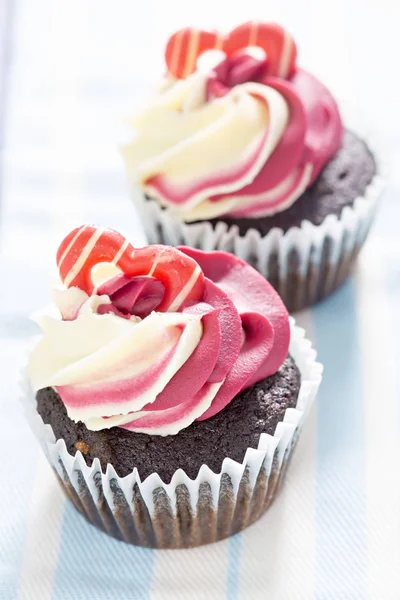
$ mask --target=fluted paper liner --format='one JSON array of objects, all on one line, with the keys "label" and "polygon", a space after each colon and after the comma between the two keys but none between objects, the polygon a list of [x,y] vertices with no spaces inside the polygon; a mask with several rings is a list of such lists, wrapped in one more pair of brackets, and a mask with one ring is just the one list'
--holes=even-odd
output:
[{"label": "fluted paper liner", "polygon": [[159,548],[186,548],[214,542],[236,533],[253,523],[267,510],[279,490],[305,418],[315,397],[321,380],[322,366],[315,361],[316,354],[308,340],[304,338],[304,330],[295,326],[292,319],[290,351],[301,373],[301,385],[296,408],[287,408],[283,421],[278,423],[274,435],[261,434],[257,450],[249,447],[241,464],[225,457],[220,474],[216,474],[206,465],[202,465],[194,481],[181,469],[176,470],[169,484],[165,484],[156,472],[142,481],[136,468],[126,477],[120,478],[110,463],[104,474],[97,458],[89,468],[79,450],[74,457],[69,453],[63,439],[56,440],[52,427],[44,423],[36,409],[36,399],[25,373],[23,381],[23,402],[28,420],[46,455],[63,489],[76,508],[90,522],[103,531],[121,540],[141,546]]},{"label": "fluted paper liner", "polygon": [[[361,120],[355,111],[352,117],[348,116],[350,128],[358,133],[374,151],[377,171],[363,196],[356,198],[352,206],[345,207],[340,216],[328,215],[320,225],[315,225],[305,219],[299,227],[293,227],[285,232],[279,228],[273,228],[264,237],[255,229],[250,229],[242,237],[236,225],[228,226],[222,219],[214,227],[207,221],[196,223],[184,223],[169,211],[162,209],[157,200],[144,198],[141,190],[133,185],[133,198],[140,215],[149,243],[163,243],[174,246],[184,245],[208,251],[221,250],[230,252],[249,263],[268,279],[278,292],[290,312],[295,312],[313,304],[327,296],[342,284],[351,272],[359,252],[370,230],[379,197],[382,191],[386,168],[376,150],[379,144],[366,133],[364,124],[357,123]],[[347,107],[346,111],[349,116],[352,110]]]}]

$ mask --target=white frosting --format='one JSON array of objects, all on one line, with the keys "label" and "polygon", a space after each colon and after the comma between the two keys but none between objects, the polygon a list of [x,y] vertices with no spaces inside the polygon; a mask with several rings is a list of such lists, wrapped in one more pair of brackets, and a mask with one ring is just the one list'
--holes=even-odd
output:
[{"label": "white frosting", "polygon": [[[241,197],[233,197],[210,203],[209,198],[217,194],[227,194],[240,189],[251,182],[272,153],[282,136],[288,123],[289,109],[286,101],[281,94],[271,87],[251,82],[233,88],[224,97],[205,103],[206,76],[197,72],[185,80],[181,80],[161,94],[154,103],[131,122],[135,132],[134,139],[123,150],[130,179],[142,187],[181,218],[188,222],[200,219],[209,219],[234,209],[241,201]],[[188,200],[178,205],[152,187],[148,179],[160,175],[167,180],[169,186],[176,189],[182,189],[193,184],[210,181],[209,186],[191,194]],[[260,144],[268,131],[261,153],[250,169],[245,169],[243,177],[227,177],[224,182],[213,183],[214,176],[236,174]]]},{"label": "white frosting", "polygon": [[[108,296],[94,296],[84,298],[81,291],[76,288],[55,291],[54,297],[60,310],[80,313],[75,320],[67,321],[46,311],[35,318],[43,331],[43,337],[31,355],[28,368],[29,375],[35,391],[48,386],[64,388],[67,400],[63,398],[69,417],[76,421],[83,420],[90,429],[100,429],[130,422],[143,416],[142,407],[154,402],[157,396],[194,351],[201,339],[203,327],[200,317],[179,313],[152,313],[142,320],[138,317],[127,319],[111,314],[96,315],[97,305],[111,302]],[[207,409],[222,382],[208,391],[195,408],[182,419],[172,425],[175,433],[189,424]],[[152,428],[150,432],[165,435],[173,432],[167,426],[159,430]],[[110,388],[115,393],[111,401],[106,395]],[[79,400],[79,393],[90,394]],[[120,388],[122,392],[116,397],[115,390]],[[134,416],[128,413],[132,411],[140,411]],[[124,382],[128,382],[128,387],[123,389]],[[74,401],[69,403],[68,398],[72,396]]]}]

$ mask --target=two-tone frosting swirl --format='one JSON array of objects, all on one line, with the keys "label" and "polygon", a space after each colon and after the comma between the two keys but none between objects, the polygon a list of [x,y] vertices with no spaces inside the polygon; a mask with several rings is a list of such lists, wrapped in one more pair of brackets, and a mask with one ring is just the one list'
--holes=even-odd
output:
[{"label": "two-tone frosting swirl", "polygon": [[[135,250],[119,233],[107,229],[85,226],[74,231],[62,242],[58,254],[58,266],[64,286],[54,290],[53,297],[58,314],[44,313],[36,318],[44,334],[29,360],[29,373],[35,391],[50,385],[57,390],[73,420],[82,421],[92,430],[120,426],[131,430],[161,435],[174,434],[197,419],[207,419],[225,407],[238,392],[277,371],[287,355],[289,340],[288,314],[280,298],[267,281],[251,267],[236,257],[222,252],[207,253],[186,248],[176,249],[158,245]],[[93,269],[97,268],[96,280],[102,279],[103,263],[111,263],[114,273],[96,286],[92,279]]]},{"label": "two-tone frosting swirl", "polygon": [[[131,122],[135,132],[133,140],[123,150],[130,179],[141,186],[145,192],[186,222],[215,218],[222,214],[250,217],[270,215],[288,208],[316,178],[324,166],[340,147],[342,136],[342,125],[336,102],[325,86],[309,73],[296,67],[293,41],[280,26],[268,24],[258,24],[253,22],[237,28],[222,41],[220,37],[192,29],[182,30],[173,36],[173,45],[167,46],[167,61],[170,69],[181,77]],[[205,72],[195,70],[193,59],[209,48],[222,48],[226,55],[222,62]],[[261,46],[267,52],[260,57],[249,51],[247,46]],[[202,36],[205,41],[196,54],[189,51]],[[179,49],[184,57],[180,69],[176,63]],[[188,66],[188,51],[192,60]]]}]

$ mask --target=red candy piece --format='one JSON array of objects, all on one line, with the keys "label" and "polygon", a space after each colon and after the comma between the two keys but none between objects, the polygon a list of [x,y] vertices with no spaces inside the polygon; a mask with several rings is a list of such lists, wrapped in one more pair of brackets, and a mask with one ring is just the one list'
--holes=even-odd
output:
[{"label": "red candy piece", "polygon": [[165,57],[169,73],[176,78],[185,78],[196,70],[196,65],[198,57],[207,50],[222,48],[223,38],[217,32],[188,27],[174,33],[168,40],[165,52]]},{"label": "red candy piece", "polygon": [[80,288],[90,295],[94,292],[94,285],[91,276],[91,272],[94,266],[100,263],[113,263],[129,277],[142,276],[150,276],[162,282],[165,287],[165,295],[156,310],[161,311],[177,311],[185,305],[202,299],[204,292],[204,276],[201,269],[193,259],[174,248],[158,245],[135,249],[122,235],[111,229],[92,226],[83,226],[70,232],[60,245],[57,254],[57,265],[59,269],[61,279],[67,288],[75,286]]},{"label": "red candy piece", "polygon": [[284,28],[276,24],[251,21],[238,26],[225,37],[215,32],[192,28],[181,29],[173,34],[167,43],[165,57],[169,73],[176,78],[185,78],[196,70],[197,60],[201,54],[208,50],[219,49],[223,51],[229,56],[249,46],[256,46],[262,48],[267,55],[268,63],[268,75],[286,78],[291,76],[295,69],[297,52],[295,43],[293,39]]},{"label": "red candy piece", "polygon": [[256,46],[261,48],[265,51],[268,61],[268,75],[286,78],[292,74],[295,68],[296,58],[297,53],[295,44],[293,39],[285,29],[278,24],[250,21],[239,26],[230,32],[224,43],[223,49],[228,56],[243,48],[250,46]]}]

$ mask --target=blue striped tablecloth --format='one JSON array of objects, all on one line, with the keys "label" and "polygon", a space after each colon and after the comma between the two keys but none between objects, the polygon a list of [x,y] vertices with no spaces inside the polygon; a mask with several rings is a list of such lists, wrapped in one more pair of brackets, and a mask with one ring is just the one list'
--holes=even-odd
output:
[{"label": "blue striped tablecloth", "polygon": [[[144,100],[146,89],[160,65],[162,42],[168,31],[187,23],[231,25],[254,16],[281,20],[296,34],[303,64],[323,76],[335,92],[351,97],[380,131],[395,164],[399,165],[400,126],[396,88],[398,54],[391,46],[398,37],[396,16],[390,13],[392,2],[297,0],[246,1],[242,6],[209,0],[198,3],[156,0],[141,3],[123,0],[113,3],[91,0],[19,0],[13,12],[12,65],[8,77],[0,222],[0,485],[0,600],[59,600],[148,599],[397,600],[400,596],[400,369],[399,180],[392,178],[375,227],[361,258],[356,276],[328,301],[299,316],[327,368],[318,403],[308,421],[280,499],[257,524],[226,542],[190,551],[153,551],[128,546],[109,538],[86,523],[64,499],[23,418],[18,398],[18,374],[26,347],[26,338],[36,330],[27,320],[30,311],[49,301],[48,286],[55,274],[55,250],[65,232],[83,222],[96,222],[118,228],[138,245],[145,241],[128,196],[116,144],[119,120]],[[0,0],[0,33],[11,29],[3,27],[13,1]],[[4,63],[6,36],[1,35],[0,62]]]}]

